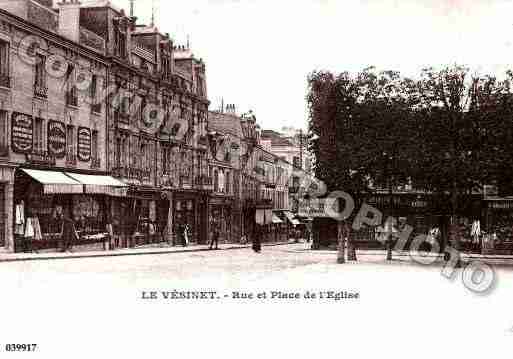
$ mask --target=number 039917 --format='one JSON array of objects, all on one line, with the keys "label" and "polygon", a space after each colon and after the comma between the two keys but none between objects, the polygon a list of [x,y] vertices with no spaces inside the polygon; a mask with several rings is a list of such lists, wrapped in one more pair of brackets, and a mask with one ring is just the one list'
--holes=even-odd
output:
[{"label": "number 039917", "polygon": [[35,352],[37,348],[37,344],[6,344],[5,347],[5,351],[10,352]]}]

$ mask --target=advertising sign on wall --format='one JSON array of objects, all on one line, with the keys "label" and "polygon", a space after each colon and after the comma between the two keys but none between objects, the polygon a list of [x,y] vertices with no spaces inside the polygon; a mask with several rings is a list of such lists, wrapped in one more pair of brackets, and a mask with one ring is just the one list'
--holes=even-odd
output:
[{"label": "advertising sign on wall", "polygon": [[57,158],[64,158],[66,153],[66,135],[65,124],[61,122],[51,120],[48,123],[48,149],[49,153],[53,155]]},{"label": "advertising sign on wall", "polygon": [[89,128],[79,127],[78,130],[78,159],[81,161],[86,162],[90,161],[91,157],[91,131]]},{"label": "advertising sign on wall", "polygon": [[12,121],[11,136],[12,148],[14,152],[19,153],[28,153],[32,151],[33,147],[33,120],[32,116],[16,112],[12,114]]}]

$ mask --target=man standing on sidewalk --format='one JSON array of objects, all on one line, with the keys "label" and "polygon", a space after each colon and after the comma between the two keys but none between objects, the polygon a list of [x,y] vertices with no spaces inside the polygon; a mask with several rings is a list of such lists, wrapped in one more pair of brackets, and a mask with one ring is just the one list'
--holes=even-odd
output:
[{"label": "man standing on sidewalk", "polygon": [[215,249],[217,250],[218,248],[219,234],[220,236],[218,226],[216,222],[213,222],[212,225],[212,239],[210,245],[210,249],[212,250],[215,242]]},{"label": "man standing on sidewalk", "polygon": [[61,215],[61,243],[62,243],[61,248],[61,252],[72,251],[73,242],[78,240],[78,235],[73,220],[66,216]]}]

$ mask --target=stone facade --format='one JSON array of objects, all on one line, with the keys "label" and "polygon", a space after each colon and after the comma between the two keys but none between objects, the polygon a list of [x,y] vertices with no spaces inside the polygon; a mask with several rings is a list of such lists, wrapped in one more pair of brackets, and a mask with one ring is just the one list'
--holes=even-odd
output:
[{"label": "stone facade", "polygon": [[[2,57],[4,73],[0,74],[0,112],[1,117],[0,132],[0,177],[2,196],[2,216],[6,219],[2,223],[0,242],[9,250],[13,250],[13,198],[16,168],[25,167],[96,174],[104,174],[106,170],[106,114],[104,110],[93,111],[89,99],[89,89],[75,91],[72,102],[68,92],[70,84],[79,81],[80,74],[89,76],[96,75],[98,87],[107,81],[107,62],[102,53],[93,51],[60,35],[57,22],[58,14],[53,10],[33,1],[1,1],[0,3],[20,17],[15,17],[10,13],[0,9],[0,44],[9,56]],[[29,45],[38,43],[35,53],[31,53]],[[53,65],[60,71],[47,71]],[[87,137],[80,136],[80,128]],[[82,153],[81,157],[79,150],[81,140]]]}]

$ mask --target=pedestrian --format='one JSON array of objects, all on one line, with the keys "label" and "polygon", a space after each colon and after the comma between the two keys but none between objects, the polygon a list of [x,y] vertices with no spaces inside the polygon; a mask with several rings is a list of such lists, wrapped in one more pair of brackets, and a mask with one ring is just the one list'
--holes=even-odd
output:
[{"label": "pedestrian", "polygon": [[186,247],[189,245],[189,225],[186,223],[183,228],[183,246]]},{"label": "pedestrian", "polygon": [[256,253],[260,253],[261,251],[261,242],[262,230],[259,224],[255,225],[255,232],[253,237],[253,241],[252,248]]},{"label": "pedestrian", "polygon": [[219,234],[220,236],[218,227],[216,223],[213,223],[212,226],[212,237],[210,245],[210,250],[214,249],[214,242],[215,244],[215,250],[218,250]]},{"label": "pedestrian", "polygon": [[308,228],[306,229],[305,242],[304,240],[305,246],[305,250],[307,250],[311,249],[312,245],[311,244],[312,239],[311,237],[311,233],[309,229]]},{"label": "pedestrian", "polygon": [[61,214],[61,252],[65,252],[67,251],[72,252],[73,242],[78,241],[78,234],[76,230],[75,224],[73,220],[67,216]]}]

